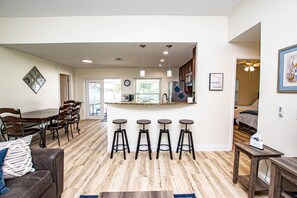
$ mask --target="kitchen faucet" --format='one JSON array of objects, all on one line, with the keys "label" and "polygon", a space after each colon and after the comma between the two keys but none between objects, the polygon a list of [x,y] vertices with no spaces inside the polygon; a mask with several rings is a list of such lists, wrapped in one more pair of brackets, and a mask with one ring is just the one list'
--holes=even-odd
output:
[{"label": "kitchen faucet", "polygon": [[168,97],[166,93],[165,92],[162,96],[162,101],[163,103],[167,103],[168,101]]}]

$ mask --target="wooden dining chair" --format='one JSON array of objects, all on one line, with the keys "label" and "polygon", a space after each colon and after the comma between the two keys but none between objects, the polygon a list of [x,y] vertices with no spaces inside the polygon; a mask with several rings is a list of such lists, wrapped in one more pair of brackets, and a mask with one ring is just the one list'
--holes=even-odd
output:
[{"label": "wooden dining chair", "polygon": [[[0,108],[0,118],[2,123],[1,130],[2,135],[5,140],[11,140],[9,139],[12,138],[12,137],[16,139],[20,137],[28,136],[29,135],[40,134],[41,131],[39,127],[36,123],[26,122],[22,119],[22,117],[20,109],[6,108]],[[6,139],[5,134],[8,138]]]},{"label": "wooden dining chair", "polygon": [[60,147],[60,143],[59,130],[63,128],[67,136],[68,142],[69,140],[69,133],[68,126],[69,116],[70,108],[71,106],[66,104],[66,105],[61,106],[59,109],[59,113],[56,119],[51,122],[47,127],[47,130],[51,131],[53,135],[53,139],[57,138],[58,140],[58,144]]},{"label": "wooden dining chair", "polygon": [[72,116],[73,114],[72,122],[73,127],[76,123],[76,129],[79,134],[80,132],[79,124],[80,120],[80,111],[82,102],[77,101],[75,104],[75,107],[74,105]]},{"label": "wooden dining chair", "polygon": [[72,136],[73,138],[73,131],[75,128],[80,135],[79,121],[80,123],[80,111],[82,102],[77,101],[73,100],[66,100],[68,101],[64,101],[64,105],[70,105],[70,113],[69,120],[68,124],[69,124]]}]

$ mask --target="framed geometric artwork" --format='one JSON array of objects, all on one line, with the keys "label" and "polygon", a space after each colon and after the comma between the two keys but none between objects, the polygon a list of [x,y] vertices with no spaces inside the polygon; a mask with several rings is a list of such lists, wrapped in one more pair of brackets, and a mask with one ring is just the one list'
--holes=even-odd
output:
[{"label": "framed geometric artwork", "polygon": [[36,95],[46,81],[46,80],[36,67],[34,66],[29,72],[23,79],[23,80],[32,90]]},{"label": "framed geometric artwork", "polygon": [[280,93],[297,93],[297,45],[296,45],[285,48],[279,50],[278,65],[278,86],[277,91]]}]

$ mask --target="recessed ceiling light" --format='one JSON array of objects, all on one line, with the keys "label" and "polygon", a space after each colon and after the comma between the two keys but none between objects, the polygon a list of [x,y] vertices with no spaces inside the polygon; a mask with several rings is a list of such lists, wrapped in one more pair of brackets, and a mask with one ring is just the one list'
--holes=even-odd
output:
[{"label": "recessed ceiling light", "polygon": [[160,67],[162,67],[162,64],[157,65]]},{"label": "recessed ceiling light", "polygon": [[120,61],[124,59],[120,57],[119,57],[113,57],[113,60],[118,61]]},{"label": "recessed ceiling light", "polygon": [[93,63],[93,61],[89,59],[82,59],[82,62],[85,63]]},{"label": "recessed ceiling light", "polygon": [[164,51],[163,54],[166,55],[168,54],[168,51]]},{"label": "recessed ceiling light", "polygon": [[166,60],[162,59],[159,61],[163,62]]}]

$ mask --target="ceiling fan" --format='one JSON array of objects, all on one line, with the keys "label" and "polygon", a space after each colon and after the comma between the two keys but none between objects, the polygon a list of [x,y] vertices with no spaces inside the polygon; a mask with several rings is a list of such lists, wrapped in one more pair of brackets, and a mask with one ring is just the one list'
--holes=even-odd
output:
[{"label": "ceiling fan", "polygon": [[250,60],[237,60],[237,65],[242,66],[244,71],[249,72],[249,76],[251,76],[255,70],[255,67],[260,67],[260,60],[252,60],[248,59]]},{"label": "ceiling fan", "polygon": [[243,70],[247,72],[251,72],[255,71],[255,67],[260,67],[260,61],[258,60],[238,60],[237,63],[237,65],[243,66]]}]

